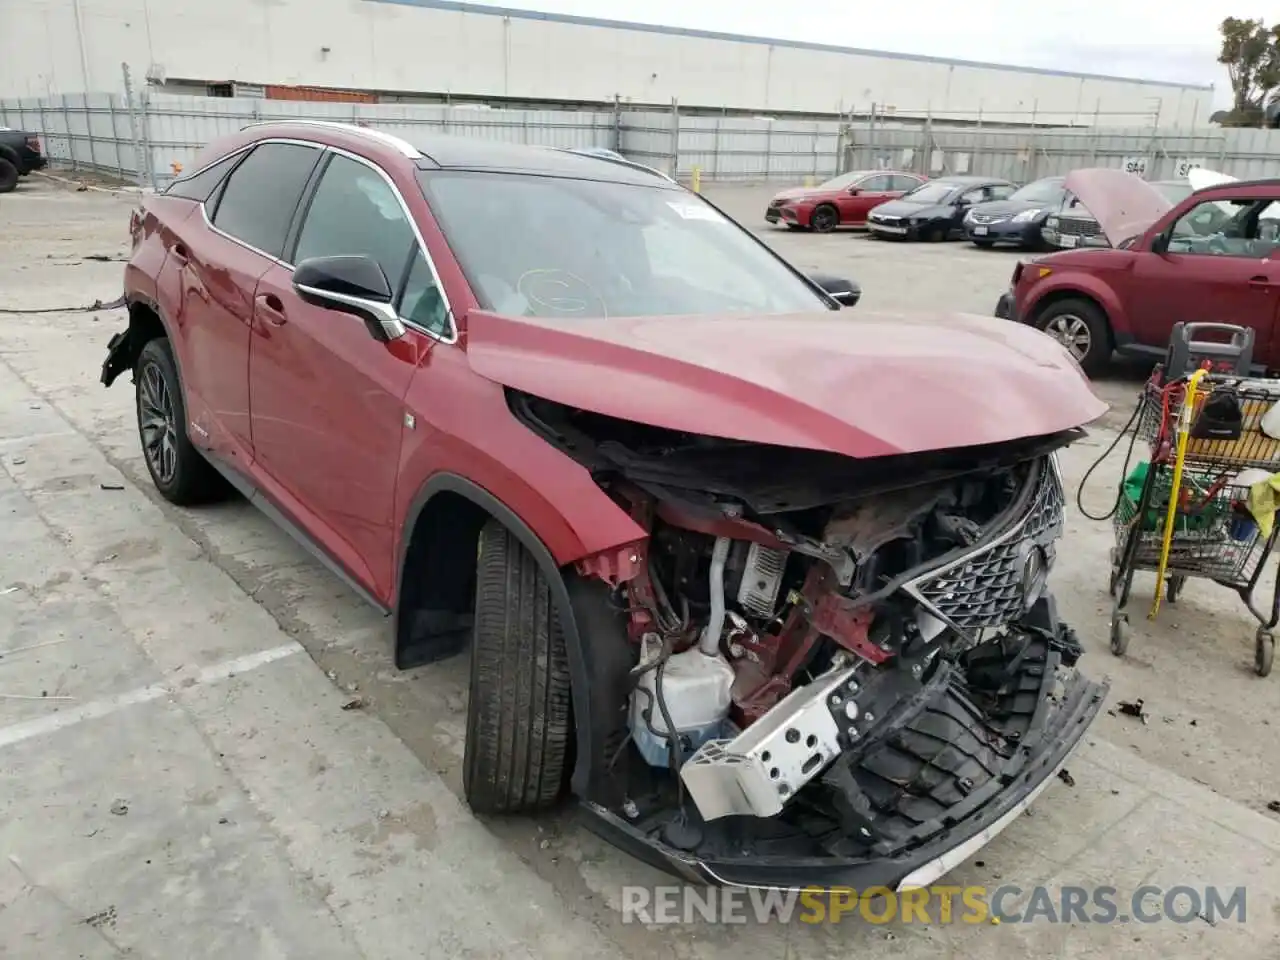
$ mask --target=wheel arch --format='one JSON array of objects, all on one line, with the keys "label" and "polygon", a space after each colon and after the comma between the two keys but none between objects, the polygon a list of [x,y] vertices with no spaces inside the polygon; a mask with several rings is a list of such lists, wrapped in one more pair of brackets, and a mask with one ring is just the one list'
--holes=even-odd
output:
[{"label": "wheel arch", "polygon": [[1101,314],[1105,322],[1110,345],[1113,350],[1116,345],[1116,334],[1115,313],[1102,298],[1094,292],[1077,287],[1062,286],[1047,291],[1035,299],[1030,306],[1028,321],[1038,328],[1038,322],[1043,313],[1055,305],[1070,300],[1081,300],[1096,308]]},{"label": "wheel arch", "polygon": [[572,788],[581,798],[590,796],[625,713],[626,680],[632,661],[624,620],[609,604],[610,590],[603,581],[581,576],[569,566],[560,567],[542,539],[513,509],[475,482],[457,474],[441,473],[427,479],[411,502],[404,521],[396,574],[397,592],[394,614],[395,663],[401,670],[455,654],[470,637],[470,615],[474,601],[475,567],[480,530],[491,518],[502,524],[532,556],[547,582],[559,618],[569,665],[574,738]]},{"label": "wheel arch", "polygon": [[177,367],[185,403],[186,384],[181,361],[170,327],[159,304],[154,300],[143,295],[134,294],[129,297],[128,304],[129,323],[126,330],[116,336],[109,346],[109,356],[103,368],[102,383],[109,387],[121,373],[134,368],[144,346],[151,340],[163,337],[174,343],[173,356]]}]

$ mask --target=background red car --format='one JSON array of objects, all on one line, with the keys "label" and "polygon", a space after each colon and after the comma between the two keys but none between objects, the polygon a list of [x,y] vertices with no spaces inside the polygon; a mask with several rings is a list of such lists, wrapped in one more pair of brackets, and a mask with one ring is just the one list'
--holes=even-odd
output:
[{"label": "background red car", "polygon": [[774,224],[781,222],[794,229],[811,229],[816,232],[829,232],[839,226],[865,226],[868,212],[880,203],[900,197],[924,183],[928,178],[913,173],[879,170],[861,170],[844,173],[814,188],[795,188],[777,193],[767,209],[765,219]]}]

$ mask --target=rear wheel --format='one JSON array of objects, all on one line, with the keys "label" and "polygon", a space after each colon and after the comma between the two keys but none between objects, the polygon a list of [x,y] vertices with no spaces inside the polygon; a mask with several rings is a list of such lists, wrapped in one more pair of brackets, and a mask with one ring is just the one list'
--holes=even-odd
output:
[{"label": "rear wheel", "polygon": [[830,205],[821,205],[814,210],[811,216],[810,225],[813,231],[819,233],[831,232],[839,225],[839,214],[836,208]]},{"label": "rear wheel", "polygon": [[1106,317],[1099,308],[1087,300],[1072,298],[1054,302],[1039,312],[1035,326],[1063,344],[1086,372],[1092,376],[1104,370],[1110,358],[1111,348],[1109,327]]},{"label": "rear wheel", "polygon": [[12,192],[17,186],[19,179],[19,173],[17,168],[12,162],[0,157],[0,193]]},{"label": "rear wheel", "polygon": [[505,526],[491,519],[481,531],[477,573],[474,633],[471,654],[471,677],[464,765],[464,792],[471,807],[479,813],[517,813],[545,808],[557,800],[565,787],[573,728],[566,646],[550,588],[537,562]]},{"label": "rear wheel", "polygon": [[154,484],[164,498],[177,505],[189,505],[209,500],[225,490],[221,477],[190,441],[186,432],[186,414],[179,377],[169,341],[160,337],[146,343],[137,360],[134,373],[138,427],[145,461]]}]

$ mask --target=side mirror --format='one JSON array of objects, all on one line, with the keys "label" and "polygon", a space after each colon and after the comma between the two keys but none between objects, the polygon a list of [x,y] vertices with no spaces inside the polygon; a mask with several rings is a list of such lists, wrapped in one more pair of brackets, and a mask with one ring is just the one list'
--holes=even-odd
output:
[{"label": "side mirror", "polygon": [[392,304],[393,293],[387,278],[378,263],[367,256],[328,256],[308,259],[297,265],[293,274],[293,288],[303,301],[315,306],[361,317],[373,338],[385,342],[404,336],[405,328]]},{"label": "side mirror", "polygon": [[1152,239],[1150,245],[1150,252],[1157,254],[1164,254],[1168,249],[1170,237],[1168,231],[1164,231],[1155,235]]},{"label": "side mirror", "polygon": [[811,273],[808,278],[843,307],[852,307],[858,303],[861,293],[860,285],[849,279],[821,273]]},{"label": "side mirror", "polygon": [[847,191],[848,195],[853,196],[857,196],[861,192],[861,188],[857,186],[852,186]]}]

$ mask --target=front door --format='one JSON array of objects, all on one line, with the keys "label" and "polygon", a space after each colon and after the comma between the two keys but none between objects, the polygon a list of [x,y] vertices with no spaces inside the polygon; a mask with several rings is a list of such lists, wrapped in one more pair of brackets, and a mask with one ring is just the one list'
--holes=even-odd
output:
[{"label": "front door", "polygon": [[1270,204],[1260,201],[1231,201],[1240,209],[1218,233],[1203,236],[1196,228],[1206,217],[1206,207],[1217,207],[1220,202],[1206,201],[1190,206],[1172,221],[1167,248],[1163,253],[1138,252],[1124,301],[1139,345],[1160,348],[1166,347],[1175,322],[1219,322],[1252,328],[1255,332],[1254,359],[1264,363],[1273,349],[1273,329],[1280,306],[1280,264],[1272,257],[1278,244],[1266,236],[1265,222],[1256,215]]},{"label": "front door", "polygon": [[[374,339],[358,317],[307,304],[292,289],[292,269],[276,264],[258,282],[255,299],[255,322],[249,374],[252,431],[258,469],[283,488],[298,520],[334,560],[377,598],[392,596],[393,514],[395,483],[404,431],[414,428],[402,403],[413,375],[435,341],[415,328],[389,344]],[[396,189],[375,164],[337,153],[329,155],[299,228],[291,259],[295,263],[317,256],[365,255],[381,265],[393,290],[401,287],[407,270],[419,258],[417,238]]]},{"label": "front door", "polygon": [[891,174],[873,174],[862,179],[851,188],[857,192],[847,194],[840,200],[841,222],[845,224],[864,225],[870,210],[880,204],[895,198],[898,194],[893,191],[893,179]]}]

